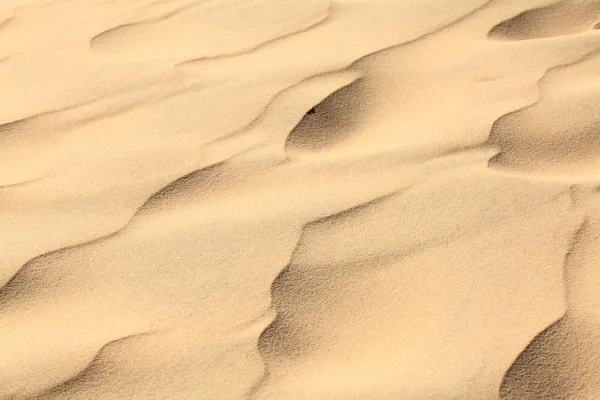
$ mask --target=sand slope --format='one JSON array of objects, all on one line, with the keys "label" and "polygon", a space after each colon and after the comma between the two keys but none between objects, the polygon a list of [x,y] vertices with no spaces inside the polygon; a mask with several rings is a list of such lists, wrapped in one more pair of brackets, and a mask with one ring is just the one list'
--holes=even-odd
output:
[{"label": "sand slope", "polygon": [[0,6],[0,150],[0,399],[121,399],[260,400],[599,399],[598,241],[600,237],[599,85],[600,49],[600,1],[594,0],[118,0],[4,0]]}]

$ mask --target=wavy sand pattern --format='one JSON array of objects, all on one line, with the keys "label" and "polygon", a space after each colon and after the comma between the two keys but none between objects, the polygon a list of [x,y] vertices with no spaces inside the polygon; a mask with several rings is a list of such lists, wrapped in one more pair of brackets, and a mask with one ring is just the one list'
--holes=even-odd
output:
[{"label": "wavy sand pattern", "polygon": [[0,6],[0,85],[4,101],[0,111],[0,399],[341,400],[530,400],[543,399],[596,400],[600,393],[600,0],[4,0]]}]

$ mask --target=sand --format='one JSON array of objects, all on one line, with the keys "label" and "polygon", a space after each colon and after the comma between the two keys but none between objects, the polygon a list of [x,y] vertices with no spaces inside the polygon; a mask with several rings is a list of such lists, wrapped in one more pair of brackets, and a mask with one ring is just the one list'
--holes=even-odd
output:
[{"label": "sand", "polygon": [[0,246],[0,399],[183,400],[501,400],[557,399],[598,400],[600,394],[600,0],[2,0],[0,7]]}]

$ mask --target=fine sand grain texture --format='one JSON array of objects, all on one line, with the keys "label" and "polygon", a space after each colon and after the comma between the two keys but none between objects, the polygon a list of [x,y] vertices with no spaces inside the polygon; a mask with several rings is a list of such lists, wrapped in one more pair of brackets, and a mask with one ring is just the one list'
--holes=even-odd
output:
[{"label": "fine sand grain texture", "polygon": [[0,0],[0,400],[600,400],[600,0]]}]

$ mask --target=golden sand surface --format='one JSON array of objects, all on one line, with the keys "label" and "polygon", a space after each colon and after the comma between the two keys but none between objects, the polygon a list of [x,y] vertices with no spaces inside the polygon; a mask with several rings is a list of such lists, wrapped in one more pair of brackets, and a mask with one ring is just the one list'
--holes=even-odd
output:
[{"label": "golden sand surface", "polygon": [[600,400],[600,0],[0,0],[0,400]]}]

